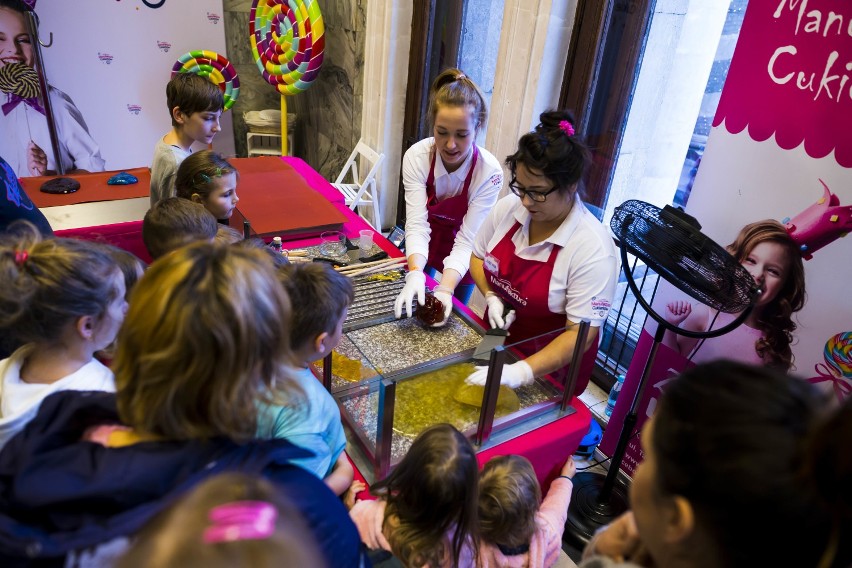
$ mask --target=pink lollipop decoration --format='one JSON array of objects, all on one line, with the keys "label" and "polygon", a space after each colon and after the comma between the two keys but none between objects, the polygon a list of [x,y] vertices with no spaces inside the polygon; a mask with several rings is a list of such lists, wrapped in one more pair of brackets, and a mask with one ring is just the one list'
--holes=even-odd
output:
[{"label": "pink lollipop decoration", "polygon": [[810,383],[830,382],[838,400],[842,401],[852,394],[852,331],[836,334],[827,341],[823,353],[825,364],[819,363],[815,366],[816,376],[808,379]]},{"label": "pink lollipop decoration", "polygon": [[324,40],[324,25],[318,3],[314,0],[253,0],[249,23],[252,53],[263,78],[283,95],[292,95],[307,89],[317,77],[323,60]]},{"label": "pink lollipop decoration", "polygon": [[201,76],[206,77],[223,91],[224,97],[224,109],[228,110],[232,107],[239,95],[239,78],[232,64],[223,56],[207,50],[195,50],[182,55],[175,63],[172,69],[172,77],[183,72],[195,73]]},{"label": "pink lollipop decoration", "polygon": [[252,53],[262,77],[281,94],[281,122],[282,154],[287,154],[287,120],[286,95],[292,95],[306,90],[317,77],[323,60],[324,40],[324,24],[318,3],[314,0],[253,0],[249,22]]}]

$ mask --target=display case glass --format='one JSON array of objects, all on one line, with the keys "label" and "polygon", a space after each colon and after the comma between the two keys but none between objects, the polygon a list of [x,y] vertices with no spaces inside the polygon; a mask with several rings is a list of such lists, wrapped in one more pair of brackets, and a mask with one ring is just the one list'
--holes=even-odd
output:
[{"label": "display case glass", "polygon": [[[364,303],[382,304],[382,300],[370,296],[396,295],[398,286],[381,285],[387,289],[385,294],[356,289],[356,301],[344,328],[343,338],[333,354],[314,366],[318,376],[323,377],[340,406],[342,417],[350,432],[350,454],[369,482],[382,477],[404,456],[417,434],[432,424],[450,423],[470,437],[480,451],[574,412],[564,394],[565,379],[553,376],[537,377],[532,384],[514,390],[499,386],[499,373],[484,387],[467,385],[464,380],[480,365],[500,366],[517,360],[522,352],[533,352],[566,330],[560,329],[525,342],[511,343],[510,335],[504,347],[473,359],[486,331],[465,311],[457,309],[443,327],[428,327],[415,318],[396,319],[384,309],[371,316]],[[330,363],[330,376],[323,374],[324,366]]]}]

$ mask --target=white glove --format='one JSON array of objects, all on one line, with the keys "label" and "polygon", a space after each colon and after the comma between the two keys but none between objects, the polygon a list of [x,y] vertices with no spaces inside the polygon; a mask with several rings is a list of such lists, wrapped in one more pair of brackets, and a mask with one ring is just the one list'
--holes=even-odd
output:
[{"label": "white glove", "polygon": [[443,320],[432,325],[432,327],[439,327],[444,326],[447,322],[449,317],[452,312],[453,302],[452,300],[453,296],[453,292],[449,288],[439,287],[435,288],[433,293],[434,297],[442,302],[444,306]]},{"label": "white glove", "polygon": [[498,328],[507,330],[511,324],[516,318],[515,310],[511,310],[504,319],[503,314],[505,307],[504,303],[498,295],[490,291],[485,294],[488,311],[489,324],[491,328]]},{"label": "white glove", "polygon": [[408,272],[405,278],[406,282],[402,290],[395,300],[394,309],[395,317],[398,318],[402,317],[403,305],[407,307],[407,317],[413,316],[413,300],[416,295],[417,301],[422,306],[425,302],[425,273],[421,270],[413,270]]},{"label": "white glove", "polygon": [[[500,384],[514,389],[532,383],[534,378],[532,369],[525,361],[521,360],[503,367],[500,380]],[[464,380],[468,384],[484,386],[487,378],[488,368],[486,365],[474,372]]]}]

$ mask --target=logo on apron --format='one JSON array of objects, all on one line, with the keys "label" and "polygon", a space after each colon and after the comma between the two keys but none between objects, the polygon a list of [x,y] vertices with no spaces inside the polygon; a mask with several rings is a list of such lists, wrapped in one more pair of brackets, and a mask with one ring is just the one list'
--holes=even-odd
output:
[{"label": "logo on apron", "polygon": [[499,273],[499,261],[496,257],[489,253],[487,253],[483,261],[484,269],[489,272],[495,275]]},{"label": "logo on apron", "polygon": [[509,302],[513,307],[517,308],[526,306],[528,302],[526,298],[522,296],[518,290],[514,288],[509,280],[499,278],[492,275],[488,282],[492,285],[492,287],[500,289],[504,293],[503,298]]}]

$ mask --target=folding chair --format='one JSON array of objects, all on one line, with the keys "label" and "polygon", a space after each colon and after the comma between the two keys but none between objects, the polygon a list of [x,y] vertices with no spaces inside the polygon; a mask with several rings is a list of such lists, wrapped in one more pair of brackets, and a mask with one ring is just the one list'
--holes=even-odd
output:
[{"label": "folding chair", "polygon": [[[361,211],[365,209],[372,209],[372,220],[371,224],[376,231],[381,231],[382,228],[377,200],[377,187],[375,177],[385,155],[381,154],[370,148],[361,138],[356,145],[337,178],[332,184],[345,198],[345,204],[351,209],[358,212],[361,217],[367,219]],[[362,159],[368,164],[369,170],[362,180],[359,176],[359,165]],[[343,182],[347,174],[351,174],[350,182]]]}]

